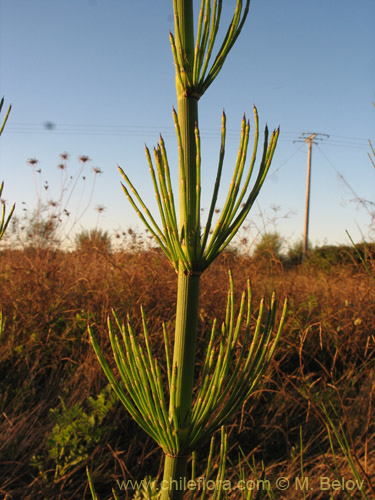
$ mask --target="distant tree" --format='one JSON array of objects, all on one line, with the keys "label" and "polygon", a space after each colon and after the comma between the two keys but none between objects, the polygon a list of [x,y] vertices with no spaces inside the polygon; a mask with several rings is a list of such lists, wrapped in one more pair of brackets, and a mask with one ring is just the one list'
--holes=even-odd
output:
[{"label": "distant tree", "polygon": [[90,230],[84,230],[77,234],[75,240],[75,244],[76,250],[87,251],[93,250],[97,250],[105,252],[111,252],[111,239],[109,233],[100,229],[92,229]]},{"label": "distant tree", "polygon": [[[302,239],[295,241],[289,248],[286,255],[286,263],[290,265],[296,265],[301,263],[302,262],[303,252],[303,239]],[[309,248],[311,249],[312,247],[309,241]]]},{"label": "distant tree", "polygon": [[277,232],[265,232],[262,236],[260,240],[256,245],[253,253],[253,257],[258,259],[262,259],[281,260],[283,256],[282,253],[284,243],[281,235]]}]

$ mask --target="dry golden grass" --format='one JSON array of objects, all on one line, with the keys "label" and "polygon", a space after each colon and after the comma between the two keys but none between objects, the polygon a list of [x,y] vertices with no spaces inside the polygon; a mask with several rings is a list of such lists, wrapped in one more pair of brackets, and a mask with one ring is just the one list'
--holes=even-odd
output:
[{"label": "dry golden grass", "polygon": [[[140,330],[140,304],[145,308],[155,353],[164,359],[161,325],[164,320],[172,335],[175,311],[176,275],[161,253],[156,251],[110,253],[88,248],[69,253],[45,249],[3,250],[0,254],[1,302],[6,321],[0,356],[0,496],[11,499],[65,499],[90,498],[84,467],[87,463],[92,470],[99,498],[109,498],[111,489],[124,479],[142,480],[146,475],[157,476],[161,471],[161,452],[145,434],[133,423],[119,402],[112,407],[102,423],[108,427],[98,442],[86,447],[87,457],[57,477],[56,463],[48,453],[47,444],[53,425],[50,409],[62,408],[61,397],[67,409],[86,402],[89,396],[96,397],[106,384],[105,380],[88,340],[87,321],[92,325],[105,351],[110,353],[105,320],[113,307],[123,319],[129,313],[136,328]],[[319,408],[322,403],[333,403],[340,421],[349,426],[348,433],[365,475],[375,483],[375,413],[373,407],[375,348],[375,286],[360,265],[350,264],[330,266],[310,265],[285,267],[279,262],[262,262],[231,253],[224,253],[202,277],[200,309],[200,341],[197,358],[201,359],[213,318],[223,319],[228,285],[228,268],[232,269],[238,299],[249,276],[252,282],[254,315],[261,296],[269,297],[274,289],[281,302],[286,295],[289,299],[289,309],[282,341],[271,368],[256,396],[250,400],[229,426],[229,453],[228,478],[235,479],[238,472],[238,443],[250,462],[254,455],[259,465],[263,459],[270,482],[280,475],[292,478],[300,475],[300,428],[302,428],[304,472],[311,477],[326,475],[333,477],[329,469],[333,457]],[[308,499],[329,498],[320,491],[305,491]],[[292,490],[277,498],[303,498],[302,492]],[[344,460],[340,466],[343,477],[353,477]],[[36,454],[43,458],[39,470],[32,460]],[[338,464],[342,459],[342,452],[336,447]],[[131,498],[131,492],[122,491],[122,498]],[[203,449],[198,455],[203,459],[208,453]],[[342,498],[342,492],[334,492],[334,498]]]}]

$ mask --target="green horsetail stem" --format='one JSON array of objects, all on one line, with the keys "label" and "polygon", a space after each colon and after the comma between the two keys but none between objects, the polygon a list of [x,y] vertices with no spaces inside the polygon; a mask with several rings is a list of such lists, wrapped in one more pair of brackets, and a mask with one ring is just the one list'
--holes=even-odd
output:
[{"label": "green horsetail stem", "polygon": [[[6,207],[5,203],[2,203],[2,208],[0,226],[0,240],[1,240],[6,230],[15,209],[15,205],[14,203],[7,217],[6,216]],[[4,182],[3,181],[0,185],[0,199],[1,199],[4,186]]]},{"label": "green horsetail stem", "polygon": [[[8,216],[6,218],[6,208],[5,203],[2,203],[2,211],[0,225],[0,239],[2,238],[6,230],[15,209],[15,203],[12,207]],[[10,114],[12,107],[13,106],[9,105],[6,114],[0,127],[0,136],[1,136]],[[0,199],[1,199],[4,186],[4,181],[0,185]],[[4,96],[0,101],[0,114],[4,104]]]},{"label": "green horsetail stem", "polygon": [[[144,335],[144,348],[139,341],[129,318],[126,324],[122,324],[114,312],[114,317],[121,336],[115,334],[110,320],[108,320],[110,340],[116,364],[123,383],[121,387],[106,361],[91,330],[89,331],[94,348],[103,369],[116,393],[134,419],[162,448],[166,455],[166,473],[186,474],[187,459],[191,453],[209,439],[212,434],[223,425],[254,391],[271,360],[282,331],[286,310],[286,301],[284,306],[276,334],[274,334],[276,319],[276,301],[273,295],[268,313],[264,322],[264,300],[261,301],[254,332],[250,343],[251,289],[248,281],[246,293],[242,294],[239,310],[235,316],[234,284],[232,274],[229,272],[229,287],[225,319],[219,332],[214,319],[201,377],[201,386],[193,403],[192,398],[192,386],[186,385],[193,380],[192,375],[184,380],[179,379],[179,366],[188,366],[194,370],[194,365],[186,357],[181,359],[182,349],[178,349],[174,356],[172,369],[169,357],[167,330],[163,324],[169,394],[169,412],[164,391],[161,371],[158,363],[153,356],[145,314],[141,307],[142,324]],[[176,476],[165,478],[164,484],[181,484]],[[234,355],[238,347],[241,331],[243,334],[240,352]],[[189,297],[183,313],[188,312]],[[182,323],[187,324],[187,318],[182,315]],[[185,351],[184,356],[192,354]],[[182,274],[188,280],[188,275]]]},{"label": "green horsetail stem", "polygon": [[[15,209],[15,203],[12,207],[8,216],[6,218],[6,207],[5,202],[2,205],[2,211],[0,225],[0,238],[1,240],[6,230]],[[9,105],[5,116],[2,124],[0,128],[0,136],[3,131],[10,114],[12,106]],[[0,199],[1,199],[4,186],[4,181],[0,185]],[[2,109],[4,104],[4,96],[0,101],[0,113]]]},{"label": "green horsetail stem", "polygon": [[[263,300],[260,304],[255,330],[251,333],[251,287],[248,281],[246,292],[242,294],[239,311],[235,313],[233,277],[230,273],[226,313],[220,329],[214,321],[202,370],[201,385],[193,402],[193,394],[201,275],[232,240],[249,213],[269,171],[279,135],[278,129],[269,134],[266,126],[259,170],[252,188],[250,184],[258,151],[259,133],[258,113],[254,105],[255,134],[251,158],[247,164],[250,129],[250,122],[243,116],[238,152],[224,205],[217,222],[213,225],[224,162],[226,137],[226,117],[223,111],[221,123],[221,140],[216,178],[205,227],[201,228],[201,143],[198,118],[198,101],[216,78],[241,31],[248,14],[250,1],[236,0],[233,16],[219,48],[213,57],[221,17],[223,0],[201,0],[196,39],[194,35],[193,0],[173,0],[174,14],[174,33],[170,38],[175,67],[177,110],[172,109],[178,148],[178,214],[175,201],[165,143],[161,136],[152,158],[149,149],[145,150],[160,218],[158,223],[123,170],[119,167],[123,180],[122,188],[129,201],[178,274],[176,316],[172,359],[169,353],[168,333],[163,323],[166,363],[165,375],[153,355],[145,314],[141,311],[144,341],[139,340],[129,318],[124,325],[114,316],[120,335],[115,334],[110,319],[108,323],[110,341],[121,382],[117,380],[105,359],[93,334],[89,330],[94,349],[105,373],[119,398],[134,419],[164,449],[165,461],[161,500],[181,500],[184,494],[181,484],[186,484],[188,458],[221,427],[221,449],[217,478],[224,479],[227,448],[227,440],[223,426],[254,391],[270,363],[281,334],[285,318],[286,302],[275,335],[276,303],[274,296],[266,315]],[[164,393],[163,375],[168,381],[169,397]],[[213,451],[212,441],[207,469],[211,470]],[[220,498],[221,490],[217,490],[212,499]]]},{"label": "green horsetail stem", "polygon": [[[10,114],[12,106],[10,104],[8,108],[2,124],[0,128],[0,135],[1,135],[3,131]],[[4,104],[4,96],[0,101],[0,113]]]},{"label": "green horsetail stem", "polygon": [[92,477],[90,470],[88,466],[86,466],[86,474],[88,478],[89,486],[92,497],[93,500],[98,500],[97,494],[96,494]]}]

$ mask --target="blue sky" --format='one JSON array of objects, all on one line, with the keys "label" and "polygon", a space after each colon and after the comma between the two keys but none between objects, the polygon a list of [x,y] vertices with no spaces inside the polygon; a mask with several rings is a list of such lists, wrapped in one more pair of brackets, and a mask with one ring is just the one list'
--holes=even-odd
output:
[{"label": "blue sky", "polygon": [[[177,173],[176,148],[171,110],[175,103],[174,70],[168,34],[173,29],[172,0],[0,0],[0,94],[14,107],[0,142],[0,178],[5,180],[5,200],[17,203],[18,215],[26,205],[30,211],[36,203],[38,190],[44,200],[58,200],[61,193],[59,153],[70,152],[69,171],[72,175],[79,171],[78,155],[88,155],[92,160],[86,164],[86,187],[79,181],[67,207],[73,221],[84,208],[90,196],[92,168],[97,167],[104,172],[96,178],[94,195],[89,208],[76,223],[76,229],[98,227],[111,230],[142,227],[122,192],[116,164],[125,170],[151,207],[155,207],[144,149],[144,142],[151,148],[157,143],[160,131],[166,142],[172,170]],[[220,75],[200,101],[200,123],[203,155],[202,206],[208,208],[217,164],[222,108],[227,114],[228,137],[223,188],[229,183],[238,145],[241,118],[245,111],[251,121],[253,103],[257,106],[262,129],[267,121],[271,129],[280,125],[281,135],[270,173],[242,235],[251,240],[258,231],[277,229],[289,243],[303,235],[306,184],[307,144],[296,142],[303,132],[330,134],[313,150],[309,239],[315,244],[348,242],[345,230],[349,230],[356,241],[360,239],[359,227],[367,235],[370,221],[370,214],[354,200],[358,198],[374,201],[375,172],[367,156],[369,139],[375,140],[375,40],[375,2],[371,0],[252,0],[248,20]],[[223,26],[227,23],[235,4],[235,0],[224,0]],[[41,174],[35,173],[36,188],[28,158],[38,158]],[[106,207],[98,220],[97,205]],[[47,180],[50,189],[42,189]]]}]

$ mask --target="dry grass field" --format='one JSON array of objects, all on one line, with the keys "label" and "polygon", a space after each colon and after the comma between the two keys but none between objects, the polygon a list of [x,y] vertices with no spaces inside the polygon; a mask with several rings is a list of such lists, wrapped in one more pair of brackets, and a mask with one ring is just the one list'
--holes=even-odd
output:
[{"label": "dry grass field", "polygon": [[[160,478],[162,470],[162,452],[132,421],[110,390],[88,339],[87,322],[91,324],[110,360],[106,321],[113,307],[122,319],[129,313],[136,329],[140,330],[140,304],[145,308],[155,354],[163,360],[162,322],[166,323],[171,341],[175,311],[176,275],[162,254],[156,251],[109,251],[83,245],[78,251],[65,252],[45,248],[3,249],[0,253],[1,305],[6,322],[0,349],[0,497],[8,499],[65,499],[90,498],[85,467],[90,466],[99,499],[111,498],[111,489],[115,487],[120,499],[132,498],[134,491],[120,489],[121,481],[142,479],[147,476]],[[269,298],[275,289],[281,307],[284,296],[289,298],[287,319],[281,342],[272,365],[255,396],[249,400],[228,427],[227,480],[237,481],[242,473],[245,479],[255,479],[254,466],[261,478],[262,466],[274,492],[254,491],[254,498],[314,499],[375,497],[375,414],[373,398],[375,383],[375,284],[354,257],[333,261],[318,253],[302,265],[261,258],[253,259],[229,251],[222,255],[202,277],[197,378],[199,384],[199,363],[203,356],[213,318],[223,319],[228,285],[228,269],[232,269],[238,298],[250,277],[253,291],[254,317],[261,297]],[[362,488],[353,488],[350,482],[328,491],[319,487],[319,478],[354,480],[351,459],[363,483]],[[291,487],[283,491],[277,490],[275,479],[282,476],[291,480]],[[347,458],[335,437],[333,429],[347,440]],[[208,448],[199,452],[198,474],[202,472]],[[295,477],[304,485],[296,492]],[[241,498],[235,489],[229,498]],[[323,407],[334,425],[330,428]],[[375,270],[370,258],[367,266]],[[308,485],[301,480],[309,477]]]}]

